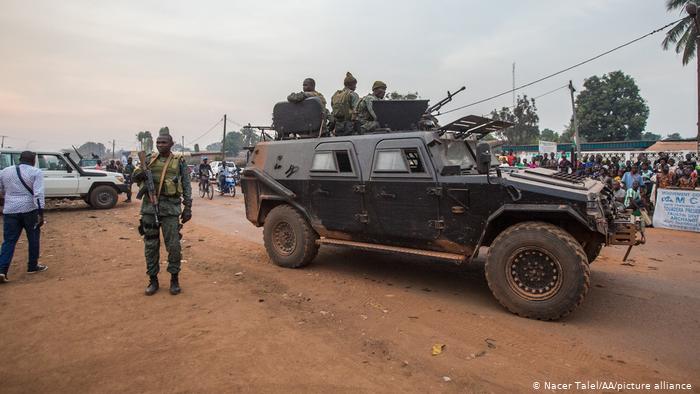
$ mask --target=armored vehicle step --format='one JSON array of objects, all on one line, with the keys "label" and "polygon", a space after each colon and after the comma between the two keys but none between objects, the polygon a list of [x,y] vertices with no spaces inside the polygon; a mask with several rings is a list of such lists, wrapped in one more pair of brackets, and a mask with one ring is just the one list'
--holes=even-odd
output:
[{"label": "armored vehicle step", "polygon": [[324,238],[320,238],[315,242],[319,245],[324,245],[346,246],[364,250],[393,252],[397,253],[410,254],[447,260],[459,263],[464,262],[467,256],[452,253],[402,247],[386,245],[343,240]]}]

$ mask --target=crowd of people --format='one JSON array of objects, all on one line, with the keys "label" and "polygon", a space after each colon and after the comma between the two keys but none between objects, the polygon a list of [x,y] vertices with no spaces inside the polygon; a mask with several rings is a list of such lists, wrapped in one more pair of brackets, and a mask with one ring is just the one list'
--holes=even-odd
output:
[{"label": "crowd of people", "polygon": [[555,153],[538,155],[533,156],[530,160],[516,156],[513,151],[509,151],[506,156],[500,156],[501,166],[505,167],[528,168],[547,168],[599,180],[605,183],[613,190],[617,204],[622,208],[638,211],[644,211],[653,209],[657,188],[665,188],[694,189],[698,186],[698,175],[700,171],[700,164],[692,158],[692,154],[686,154],[684,161],[678,161],[661,151],[655,159],[649,159],[645,153],[639,153],[634,160],[626,160],[617,156],[605,157],[601,154],[592,154],[584,155],[574,163],[564,151],[558,159]]}]

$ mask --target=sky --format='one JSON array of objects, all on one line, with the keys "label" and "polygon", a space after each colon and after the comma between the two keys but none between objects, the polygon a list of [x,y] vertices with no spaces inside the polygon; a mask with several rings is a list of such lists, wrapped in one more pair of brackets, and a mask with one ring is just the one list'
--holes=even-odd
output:
[{"label": "sky", "polygon": [[[682,17],[678,12],[667,13],[664,0],[632,0],[429,1],[320,1],[212,0],[188,1],[0,0],[0,130],[6,147],[56,150],[92,141],[127,149],[136,148],[136,133],[145,130],[155,131],[167,125],[178,142],[184,137],[185,146],[206,145],[221,139],[222,126],[210,129],[226,113],[229,119],[228,130],[243,124],[270,125],[273,105],[294,91],[300,91],[303,78],[313,77],[327,100],[339,88],[348,70],[358,79],[358,94],[367,95],[374,80],[386,81],[389,91],[418,92],[422,98],[438,101],[450,90],[467,87],[444,111],[511,89],[514,62],[516,85],[527,83],[638,37]],[[567,84],[570,79],[579,90],[586,78],[620,69],[634,78],[650,109],[647,130],[664,136],[677,131],[684,137],[696,136],[697,102],[695,61],[684,68],[676,52],[661,50],[662,33],[657,34],[581,67],[518,92],[535,97]],[[569,91],[562,89],[536,100],[541,127],[562,132],[572,115]],[[510,95],[440,117],[443,124],[467,114],[485,115],[493,109],[513,105]]]}]

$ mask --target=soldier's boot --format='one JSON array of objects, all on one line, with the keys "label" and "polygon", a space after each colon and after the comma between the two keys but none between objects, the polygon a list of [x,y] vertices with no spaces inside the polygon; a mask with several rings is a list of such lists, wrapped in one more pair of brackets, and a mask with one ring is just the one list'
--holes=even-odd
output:
[{"label": "soldier's boot", "polygon": [[170,291],[171,295],[176,295],[180,293],[181,289],[179,283],[179,279],[178,274],[171,274]]},{"label": "soldier's boot", "polygon": [[158,277],[154,275],[149,277],[150,279],[149,284],[145,291],[145,295],[150,296],[154,294],[158,291],[159,287]]}]

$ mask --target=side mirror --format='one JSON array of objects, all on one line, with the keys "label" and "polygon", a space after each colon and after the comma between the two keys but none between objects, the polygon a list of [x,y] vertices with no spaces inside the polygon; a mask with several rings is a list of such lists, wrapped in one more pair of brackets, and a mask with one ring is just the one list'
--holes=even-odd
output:
[{"label": "side mirror", "polygon": [[68,173],[72,173],[73,170],[71,166],[70,165],[66,165],[66,169]]},{"label": "side mirror", "polygon": [[490,145],[486,142],[479,142],[476,147],[477,170],[479,174],[486,174],[490,171],[492,156],[490,150]]}]

